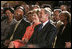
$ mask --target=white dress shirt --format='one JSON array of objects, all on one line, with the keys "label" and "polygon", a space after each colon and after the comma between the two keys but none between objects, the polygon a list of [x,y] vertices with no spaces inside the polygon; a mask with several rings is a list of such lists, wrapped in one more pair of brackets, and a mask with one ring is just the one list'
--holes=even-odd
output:
[{"label": "white dress shirt", "polygon": [[48,19],[45,23],[44,21],[42,28],[50,21]]}]

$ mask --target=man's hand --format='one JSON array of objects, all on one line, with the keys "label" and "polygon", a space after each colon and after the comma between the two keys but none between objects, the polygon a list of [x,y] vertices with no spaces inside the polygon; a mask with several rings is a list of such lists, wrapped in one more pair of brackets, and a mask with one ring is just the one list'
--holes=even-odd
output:
[{"label": "man's hand", "polygon": [[7,47],[10,48],[14,48],[15,46],[13,42],[14,41],[10,42],[9,46]]},{"label": "man's hand", "polygon": [[9,45],[10,41],[11,40],[5,40],[4,45],[7,46]]},{"label": "man's hand", "polygon": [[65,42],[65,48],[71,48],[71,42]]}]

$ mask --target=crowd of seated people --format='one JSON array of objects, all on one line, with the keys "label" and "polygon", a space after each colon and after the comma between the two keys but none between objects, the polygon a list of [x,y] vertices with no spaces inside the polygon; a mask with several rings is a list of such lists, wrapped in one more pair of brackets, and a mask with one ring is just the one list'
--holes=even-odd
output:
[{"label": "crowd of seated people", "polygon": [[25,4],[17,5],[13,7],[11,7],[9,3],[5,3],[3,7],[1,7],[1,48],[71,48],[71,14],[67,9],[68,6],[66,5],[62,5],[58,8],[53,10],[51,9],[51,5],[47,4],[43,4],[42,7],[38,5],[29,5]]}]

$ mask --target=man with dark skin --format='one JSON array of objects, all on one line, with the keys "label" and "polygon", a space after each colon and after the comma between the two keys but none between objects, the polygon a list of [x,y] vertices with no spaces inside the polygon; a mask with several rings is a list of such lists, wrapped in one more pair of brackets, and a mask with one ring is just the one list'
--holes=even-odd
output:
[{"label": "man with dark skin", "polygon": [[[11,26],[11,30],[9,36],[10,36],[8,40],[13,41],[11,40],[21,39],[24,34],[25,30],[26,32],[26,27],[30,25],[30,23],[26,22],[23,18],[24,12],[22,8],[20,7],[19,7],[15,10],[14,15],[14,17],[16,21],[16,23],[15,24]],[[7,43],[6,41],[5,43]]]}]

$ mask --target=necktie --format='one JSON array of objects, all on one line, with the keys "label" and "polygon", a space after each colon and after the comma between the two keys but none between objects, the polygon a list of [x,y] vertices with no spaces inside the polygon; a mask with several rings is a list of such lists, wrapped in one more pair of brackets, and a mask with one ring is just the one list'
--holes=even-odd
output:
[{"label": "necktie", "polygon": [[19,21],[16,25],[14,29],[13,33],[10,38],[10,40],[12,40],[14,36],[14,34],[18,26],[21,21]]},{"label": "necktie", "polygon": [[39,32],[42,28],[43,24],[44,23],[40,24],[39,28],[38,29]]}]

